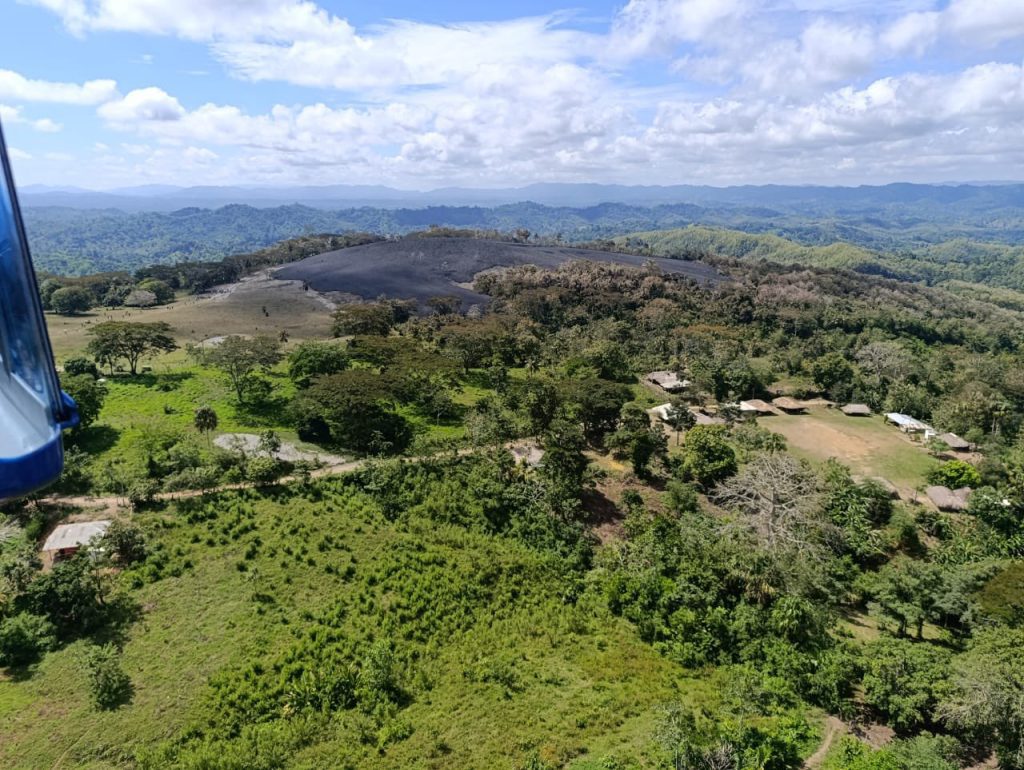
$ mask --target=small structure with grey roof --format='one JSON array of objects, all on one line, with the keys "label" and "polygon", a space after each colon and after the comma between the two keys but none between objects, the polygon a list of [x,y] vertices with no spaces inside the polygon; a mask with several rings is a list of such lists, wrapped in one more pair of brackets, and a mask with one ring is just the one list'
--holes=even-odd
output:
[{"label": "small structure with grey roof", "polygon": [[927,433],[932,432],[935,430],[929,425],[908,415],[893,412],[885,414],[886,420],[894,424],[906,433]]},{"label": "small structure with grey roof", "polygon": [[655,371],[646,375],[645,379],[646,381],[659,387],[668,392],[675,392],[683,390],[691,385],[690,381],[680,378],[676,372],[667,371]]},{"label": "small structure with grey roof", "polygon": [[926,487],[925,492],[931,501],[939,510],[956,512],[965,510],[972,490],[969,488],[962,488],[955,490],[940,485]]},{"label": "small structure with grey roof", "polygon": [[64,558],[73,555],[82,547],[103,536],[111,524],[110,520],[101,520],[86,522],[78,522],[58,525],[47,538],[42,547],[42,552],[52,554],[54,559]]},{"label": "small structure with grey roof", "polygon": [[841,411],[848,416],[871,416],[872,411],[868,405],[860,403],[850,403],[841,407]]},{"label": "small structure with grey roof", "polygon": [[958,452],[965,452],[970,450],[971,444],[966,440],[951,432],[947,432],[937,436],[937,438],[947,445],[951,449]]}]

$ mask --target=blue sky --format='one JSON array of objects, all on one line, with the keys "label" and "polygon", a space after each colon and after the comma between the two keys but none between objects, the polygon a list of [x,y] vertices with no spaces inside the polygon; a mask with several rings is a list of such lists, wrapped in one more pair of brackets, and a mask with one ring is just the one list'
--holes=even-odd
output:
[{"label": "blue sky", "polygon": [[0,0],[0,113],[19,183],[111,188],[143,184],[382,184],[419,190],[446,185],[509,186],[545,181],[669,184],[816,183],[843,184],[1024,179],[1024,2],[1017,0],[640,0],[563,4],[533,0],[513,2],[312,2],[308,0]]}]

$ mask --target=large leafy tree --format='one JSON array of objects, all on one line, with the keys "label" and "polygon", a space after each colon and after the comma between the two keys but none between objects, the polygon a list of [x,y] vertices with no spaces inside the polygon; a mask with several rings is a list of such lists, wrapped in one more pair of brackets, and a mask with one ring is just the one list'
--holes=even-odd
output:
[{"label": "large leafy tree", "polygon": [[178,348],[171,334],[171,327],[166,323],[161,322],[149,323],[139,323],[115,321],[108,321],[93,326],[88,333],[92,338],[87,347],[88,352],[100,363],[109,367],[112,373],[116,364],[122,360],[126,361],[132,374],[137,374],[139,360],[143,357],[162,352],[169,352]]},{"label": "large leafy tree", "polygon": [[1024,768],[1024,629],[996,628],[979,632],[975,643],[968,651],[954,659],[951,691],[943,699],[937,710],[939,718],[950,727],[966,734],[983,737],[996,751],[1002,768],[1017,770]]},{"label": "large leafy tree", "polygon": [[240,403],[244,402],[248,385],[257,373],[267,371],[282,359],[281,344],[276,338],[264,335],[247,338],[235,335],[224,338],[216,347],[201,352],[201,357],[204,362],[224,372],[228,377]]},{"label": "large leafy tree", "polygon": [[54,312],[64,315],[75,315],[89,310],[93,304],[93,296],[87,289],[80,287],[67,287],[58,289],[51,294],[49,304]]},{"label": "large leafy tree", "polygon": [[63,377],[61,383],[63,388],[74,400],[78,408],[79,420],[78,430],[89,427],[99,415],[107,394],[106,386],[87,373],[78,375]]},{"label": "large leafy tree", "polygon": [[308,340],[301,343],[288,357],[289,376],[300,388],[308,387],[315,377],[337,373],[349,368],[349,357],[341,343],[313,340]]},{"label": "large leafy tree", "polygon": [[694,481],[705,487],[711,486],[720,480],[736,472],[737,463],[735,452],[726,440],[726,429],[718,424],[709,426],[696,426],[687,433],[683,446],[680,467],[680,472],[685,479]]}]

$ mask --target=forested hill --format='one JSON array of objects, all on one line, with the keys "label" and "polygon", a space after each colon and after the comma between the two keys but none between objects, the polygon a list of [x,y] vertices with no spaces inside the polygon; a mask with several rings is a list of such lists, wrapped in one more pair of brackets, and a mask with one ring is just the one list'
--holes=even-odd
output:
[{"label": "forested hill", "polygon": [[826,246],[810,246],[769,234],[756,234],[699,226],[637,233],[612,239],[607,245],[614,248],[625,248],[653,256],[697,259],[715,255],[750,261],[755,260],[831,268],[840,268],[907,281],[919,281],[931,284],[958,281],[1024,291],[1024,246],[1014,246],[958,239],[911,249],[900,249],[887,252],[873,250],[848,243],[837,242]]},{"label": "forested hill", "polygon": [[[603,203],[582,208],[558,207],[526,202],[494,206],[431,206],[424,208],[353,208],[330,210],[301,205],[260,208],[234,204],[213,209],[187,208],[176,211],[129,213],[116,209],[82,209],[28,206],[24,212],[36,261],[41,270],[73,275],[189,260],[219,259],[228,254],[255,250],[280,240],[313,233],[356,231],[399,235],[434,225],[505,232],[523,228],[542,236],[577,243],[609,238],[632,232],[677,229],[695,224],[782,237],[810,247],[846,243],[891,256],[916,259],[926,249],[925,261],[943,261],[953,258],[998,263],[994,274],[986,279],[997,285],[1018,286],[1016,280],[1003,280],[1001,263],[1018,258],[1006,245],[1024,244],[1024,208],[1005,192],[988,210],[977,205],[977,194],[965,197],[960,188],[942,188],[945,196],[868,196],[847,192],[847,199],[815,201],[809,188],[779,188],[779,199],[769,206],[759,198],[650,205]],[[791,250],[778,241],[764,240],[759,248]],[[964,239],[993,244],[989,246],[947,244]]]}]

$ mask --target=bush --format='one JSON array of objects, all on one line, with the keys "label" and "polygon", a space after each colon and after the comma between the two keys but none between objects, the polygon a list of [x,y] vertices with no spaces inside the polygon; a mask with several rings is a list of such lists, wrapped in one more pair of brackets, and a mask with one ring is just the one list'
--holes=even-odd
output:
[{"label": "bush", "polygon": [[24,612],[0,621],[0,666],[23,666],[34,662],[45,652],[53,648],[56,642],[56,630],[52,623],[45,617]]},{"label": "bush", "polygon": [[147,552],[145,539],[141,530],[137,526],[116,519],[105,532],[103,539],[103,544],[109,551],[109,556],[115,557],[120,564],[127,565],[145,559]]},{"label": "bush", "polygon": [[961,460],[951,460],[929,472],[927,480],[933,484],[946,486],[953,489],[968,487],[974,488],[979,486],[982,480],[979,472],[970,464]]},{"label": "bush", "polygon": [[261,455],[250,459],[246,466],[245,475],[247,480],[259,484],[272,483],[283,476],[287,470],[286,464],[271,456]]},{"label": "bush", "polygon": [[130,679],[121,666],[118,649],[111,644],[99,646],[94,646],[86,653],[85,664],[88,680],[89,694],[96,709],[107,710],[114,709],[126,702],[130,697],[132,688]]},{"label": "bush", "polygon": [[68,359],[64,364],[63,369],[65,374],[69,376],[75,376],[87,374],[93,377],[94,379],[99,377],[99,373],[98,368],[95,362],[87,358],[79,356]]}]

